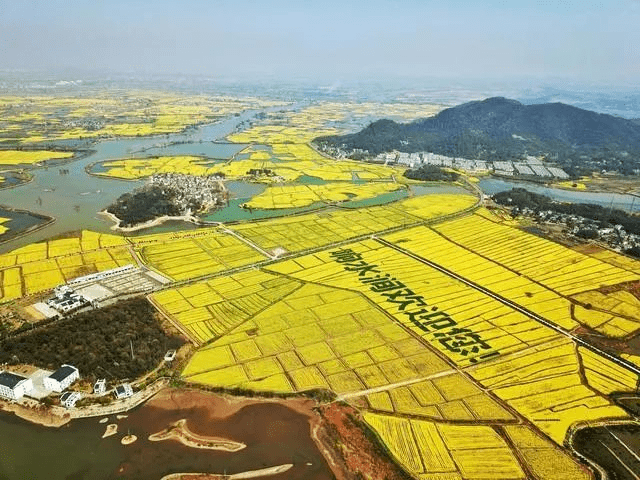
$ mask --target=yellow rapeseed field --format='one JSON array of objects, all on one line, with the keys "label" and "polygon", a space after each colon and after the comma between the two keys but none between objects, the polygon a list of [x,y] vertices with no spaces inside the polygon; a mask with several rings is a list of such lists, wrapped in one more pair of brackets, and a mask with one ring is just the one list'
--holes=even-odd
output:
[{"label": "yellow rapeseed field", "polygon": [[[207,123],[248,109],[287,104],[282,102],[246,97],[241,98],[219,97],[200,95],[178,95],[156,91],[99,92],[90,97],[34,96],[4,96],[0,105],[0,131],[5,130],[11,131],[13,138],[23,144],[62,139],[91,138],[111,136],[131,136],[152,135],[179,132],[192,125]],[[86,122],[93,122],[92,129],[82,125]],[[74,122],[66,122],[61,119],[72,119]]]},{"label": "yellow rapeseed field", "polygon": [[231,268],[254,263],[265,258],[259,252],[232,235],[222,232],[215,228],[132,237],[130,239],[142,260],[150,267],[175,280],[193,279],[201,276],[219,272]]},{"label": "yellow rapeseed field", "polygon": [[[3,225],[11,219],[8,218],[0,217],[0,235],[1,235],[7,231],[10,229],[5,225]],[[3,182],[1,181],[0,181],[1,184]]]},{"label": "yellow rapeseed field", "polygon": [[[556,333],[533,320],[504,306],[497,301],[405,255],[369,239],[334,251],[338,254],[344,250],[350,250],[363,258],[355,257],[352,266],[341,263],[327,251],[272,265],[267,269],[300,279],[359,291],[389,314],[394,316],[397,322],[427,341],[435,348],[458,364],[463,366],[498,354],[503,355],[556,338]],[[452,328],[464,328],[469,330],[468,349],[454,347],[446,335],[434,334],[451,331]],[[380,287],[362,280],[368,265],[373,265],[380,276]],[[426,328],[421,322],[433,325]],[[389,296],[397,290],[396,296]]]},{"label": "yellow rapeseed field", "polygon": [[401,464],[413,474],[425,479],[431,474],[459,475],[463,479],[522,479],[526,477],[509,445],[491,427],[485,426],[440,424],[421,420],[412,420],[384,415],[365,413],[364,418],[377,432]]},{"label": "yellow rapeseed field", "polygon": [[[640,327],[633,319],[637,317],[637,306],[640,302],[629,294],[625,303],[621,298],[611,300],[616,305],[603,303],[604,295],[589,291],[596,285],[607,286],[640,278],[638,274],[530,234],[498,221],[493,221],[487,211],[479,210],[476,214],[438,225],[432,228],[419,227],[388,235],[386,239],[430,260],[515,302],[568,330],[574,328],[581,323],[609,336],[618,337],[627,335]],[[572,307],[573,303],[567,295],[579,302],[611,307],[618,305],[618,310],[609,310],[609,316],[595,310],[588,311],[579,306]]]},{"label": "yellow rapeseed field", "polygon": [[[633,376],[622,376],[615,382],[616,368],[604,359],[587,357],[586,363],[588,384],[584,384],[579,373],[582,359],[568,338],[485,295],[401,253],[374,241],[369,240],[269,266],[269,270],[285,274],[296,279],[359,291],[394,318],[398,324],[411,331],[459,366],[465,369],[471,377],[518,413],[527,418],[559,444],[563,442],[567,431],[576,421],[590,421],[610,417],[626,418],[627,414],[604,397],[593,392],[595,388],[605,392],[633,385]],[[432,380],[435,390],[426,382],[422,393],[415,384],[404,387],[372,397],[371,409],[382,404],[381,410],[455,420],[472,420],[481,416],[494,420],[510,418],[511,414],[490,397],[475,397],[479,392],[472,383],[466,396],[446,398],[446,391],[465,392],[459,381],[444,389],[437,384],[461,377],[451,376]],[[393,372],[378,364],[382,373],[401,382],[409,379],[402,361],[393,361]],[[375,370],[363,376],[375,385]],[[460,258],[465,266],[468,259]],[[495,282],[505,281],[498,277]]]},{"label": "yellow rapeseed field", "polygon": [[[307,284],[296,289],[275,303],[248,319],[239,317],[240,325],[195,354],[183,373],[188,380],[200,382],[205,378],[208,384],[229,387],[246,387],[241,379],[226,383],[216,381],[215,369],[204,360],[209,349],[229,345],[238,365],[242,367],[251,381],[258,380],[247,371],[247,363],[259,359],[272,358],[293,381],[292,390],[302,391],[314,388],[328,388],[338,393],[354,392],[391,383],[405,379],[411,379],[448,369],[447,365],[422,344],[412,345],[403,355],[403,349],[414,340],[402,327],[391,322],[388,317],[359,294],[339,289]],[[264,376],[269,377],[277,374],[265,371]],[[384,352],[385,360],[379,357]],[[199,374],[207,371],[206,377]]]},{"label": "yellow rapeseed field", "polygon": [[220,277],[204,282],[200,282],[176,289],[165,290],[154,294],[150,297],[158,307],[183,326],[195,342],[203,343],[227,333],[242,322],[250,318],[287,295],[300,286],[299,282],[258,271],[249,271],[229,276]]},{"label": "yellow rapeseed field", "polygon": [[63,159],[72,157],[75,153],[71,152],[48,151],[42,150],[37,151],[17,150],[0,150],[0,165],[9,165],[32,164],[48,160]]},{"label": "yellow rapeseed field", "polygon": [[[83,231],[78,237],[60,239],[31,244],[0,255],[0,272],[4,272],[3,293],[0,302],[4,302],[12,299],[50,289],[77,277],[134,263],[136,262],[126,247],[127,241],[120,236]],[[11,278],[8,284],[6,278]]]},{"label": "yellow rapeseed field", "polygon": [[395,183],[372,183],[362,184],[340,183],[330,183],[323,185],[293,185],[268,187],[264,192],[251,199],[246,205],[253,208],[268,209],[294,208],[308,206],[318,202],[329,203],[363,200],[401,189],[402,185]]},{"label": "yellow rapeseed field", "polygon": [[640,329],[640,300],[631,293],[621,290],[606,294],[596,291],[586,291],[570,297],[578,303],[574,308],[574,315],[578,321],[591,328],[608,336],[616,338],[628,336]]},{"label": "yellow rapeseed field", "polygon": [[[579,361],[574,344],[567,339],[559,339],[540,347],[529,350],[518,356],[499,358],[488,364],[477,366],[471,374],[487,388],[521,414],[526,417],[542,431],[559,444],[563,444],[567,432],[571,425],[577,422],[595,421],[602,418],[628,418],[628,414],[603,396],[594,393],[594,387],[606,393],[614,383],[603,374],[598,375],[588,374],[587,379],[589,386],[583,384],[579,371]],[[609,371],[618,371],[606,359],[597,359],[597,363],[606,365]],[[596,359],[592,359],[587,356],[590,369],[596,364]],[[623,385],[628,380],[620,380]]]},{"label": "yellow rapeseed field", "polygon": [[511,269],[529,278],[562,295],[571,295],[587,290],[593,289],[594,284],[599,286],[610,285],[638,279],[638,275],[567,248],[556,243],[506,225],[499,224],[479,215],[473,215],[439,225],[435,229],[449,239],[476,253],[483,255],[498,264]]},{"label": "yellow rapeseed field", "polygon": [[293,252],[330,245],[336,242],[397,227],[415,224],[423,220],[457,212],[475,205],[475,197],[463,195],[454,200],[451,195],[437,195],[433,194],[407,199],[387,205],[354,209],[343,209],[327,210],[320,212],[239,224],[230,228],[269,252],[278,249]]}]

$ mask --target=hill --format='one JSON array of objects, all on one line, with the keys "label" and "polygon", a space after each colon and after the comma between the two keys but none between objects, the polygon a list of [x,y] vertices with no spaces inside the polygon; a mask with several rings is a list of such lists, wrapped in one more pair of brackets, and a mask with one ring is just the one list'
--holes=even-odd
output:
[{"label": "hill", "polygon": [[601,114],[560,103],[525,105],[517,101],[499,97],[471,102],[443,110],[435,116],[404,124],[385,119],[374,122],[359,132],[350,135],[321,137],[313,141],[322,150],[333,153],[340,152],[349,155],[366,152],[371,155],[395,150],[408,153],[426,151],[449,156],[489,160],[517,160],[529,155],[542,156],[561,165],[572,174],[602,169],[629,174],[640,168],[640,125],[634,121],[605,114]]}]

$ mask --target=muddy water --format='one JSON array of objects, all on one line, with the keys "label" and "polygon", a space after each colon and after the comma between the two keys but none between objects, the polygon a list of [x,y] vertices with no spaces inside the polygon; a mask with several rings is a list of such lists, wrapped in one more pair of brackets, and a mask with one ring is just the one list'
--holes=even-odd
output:
[{"label": "muddy water", "polygon": [[[188,403],[177,402],[173,405],[161,405],[153,401],[129,413],[127,418],[110,417],[108,423],[118,423],[118,434],[102,439],[107,423],[101,425],[98,418],[77,420],[60,429],[51,429],[30,424],[14,417],[0,416],[0,478],[9,480],[38,479],[158,479],[171,473],[237,473],[285,464],[295,465],[289,471],[264,478],[276,480],[328,480],[333,478],[331,471],[310,435],[309,417],[284,405],[273,403],[255,403],[244,406],[226,418],[216,418],[215,408],[225,406],[211,401],[213,396],[191,391]],[[192,448],[183,445],[175,440],[150,442],[148,436],[164,429],[182,418],[186,419],[189,430],[199,435],[222,437],[244,443],[248,447],[235,453]],[[138,437],[138,441],[125,447],[119,442],[128,432]]]},{"label": "muddy water", "polygon": [[603,426],[584,428],[576,432],[572,439],[572,445],[576,451],[604,470],[611,480],[637,480],[640,476],[640,425],[634,423]]}]

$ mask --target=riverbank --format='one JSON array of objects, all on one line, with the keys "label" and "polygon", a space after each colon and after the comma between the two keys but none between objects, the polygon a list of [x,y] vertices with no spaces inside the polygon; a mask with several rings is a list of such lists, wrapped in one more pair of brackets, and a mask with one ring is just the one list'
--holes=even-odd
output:
[{"label": "riverbank", "polygon": [[3,211],[18,216],[26,216],[41,220],[42,221],[22,229],[16,229],[11,227],[11,220],[15,220],[15,217],[11,218],[7,224],[8,230],[0,236],[0,245],[24,237],[49,226],[56,222],[56,218],[22,209],[19,209],[4,205],[0,205],[0,217]]},{"label": "riverbank", "polygon": [[256,478],[284,473],[291,469],[295,465],[291,464],[285,464],[272,467],[269,467],[257,470],[253,470],[230,475],[209,474],[203,473],[181,473],[171,474],[163,477],[161,480],[240,480]]},{"label": "riverbank", "polygon": [[226,439],[214,437],[207,437],[193,433],[188,427],[186,423],[187,419],[181,419],[166,429],[148,436],[149,441],[163,441],[175,439],[187,447],[204,449],[219,450],[229,452],[235,452],[244,449],[247,445],[240,442],[236,442]]},{"label": "riverbank", "polygon": [[[282,428],[291,428],[284,425],[273,427],[268,412],[283,412],[283,407],[306,419],[309,436],[336,480],[348,480],[360,476],[374,480],[403,480],[407,478],[402,469],[393,462],[380,442],[374,443],[364,430],[365,426],[357,409],[341,402],[328,403],[300,395],[281,398],[249,397],[203,391],[196,388],[167,389],[161,391],[148,402],[144,408],[160,409],[164,412],[192,412],[183,425],[188,425],[199,437],[220,436],[220,429],[214,426],[224,421],[226,426],[221,436],[249,445],[246,450],[250,455],[252,443],[244,436],[237,437],[237,432],[249,433],[236,421],[251,410],[262,413],[251,416],[255,430],[277,428],[279,435]],[[317,462],[304,465],[296,464],[294,469],[318,468]],[[296,417],[291,414],[277,413],[291,421]],[[207,479],[228,478],[213,475],[202,477]],[[158,419],[164,417],[165,413],[157,412]],[[185,480],[190,476],[171,478]],[[357,456],[353,455],[354,450],[361,453]],[[300,478],[316,478],[310,475]],[[246,451],[240,448],[237,453]]]},{"label": "riverbank", "polygon": [[[34,175],[24,171],[10,170],[0,171],[0,177],[5,177],[5,181],[0,181],[0,190],[7,190],[15,188],[31,183],[34,179]],[[13,178],[17,178],[20,180],[18,182],[10,184],[6,181],[7,174]]]},{"label": "riverbank", "polygon": [[57,428],[62,426],[74,419],[101,417],[122,413],[130,410],[147,401],[169,385],[169,380],[161,377],[145,389],[137,392],[131,397],[120,400],[115,400],[107,405],[92,405],[70,409],[59,406],[48,406],[35,400],[25,398],[19,402],[0,401],[0,411],[10,413],[31,423],[43,426]]},{"label": "riverbank", "polygon": [[120,224],[121,220],[113,214],[105,210],[101,210],[98,214],[105,216],[115,223],[110,229],[117,232],[126,233],[134,232],[161,225],[166,222],[173,221],[180,221],[192,223],[198,225],[200,224],[200,219],[192,215],[172,216],[162,216],[131,227],[121,227]]},{"label": "riverbank", "polygon": [[[636,176],[585,177],[579,179],[574,181],[571,180],[561,181],[544,177],[532,177],[514,175],[509,176],[492,173],[482,178],[529,184],[547,188],[562,190],[569,192],[592,193],[613,193],[623,195],[635,191],[639,192],[640,178]],[[572,187],[575,183],[576,187]]]},{"label": "riverbank", "polygon": [[[566,435],[565,443],[575,455],[597,472],[600,479],[617,478],[623,479],[630,478],[638,478],[634,472],[630,472],[627,464],[637,460],[636,450],[638,446],[638,433],[640,429],[640,424],[637,420],[629,419],[604,419],[591,422],[580,422],[571,426]],[[631,435],[627,435],[623,438],[616,434],[616,430],[624,431],[626,429],[631,430]],[[612,458],[607,452],[613,453],[611,449],[620,446],[624,447]],[[627,477],[628,473],[633,473],[633,477]],[[599,438],[601,432],[603,438]],[[608,441],[613,443],[607,445]]]}]

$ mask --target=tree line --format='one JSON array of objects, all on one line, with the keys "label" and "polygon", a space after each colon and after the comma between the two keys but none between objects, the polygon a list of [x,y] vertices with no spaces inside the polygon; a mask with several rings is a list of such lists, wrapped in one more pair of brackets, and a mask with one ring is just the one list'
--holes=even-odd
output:
[{"label": "tree line", "polygon": [[404,176],[410,179],[422,181],[446,181],[453,182],[458,180],[459,174],[450,171],[446,171],[438,166],[426,164],[414,169],[409,169],[404,172]]},{"label": "tree line", "polygon": [[512,190],[497,193],[492,196],[495,202],[503,205],[516,206],[521,209],[528,208],[536,212],[545,211],[549,210],[558,213],[581,216],[598,222],[603,226],[622,225],[627,233],[640,234],[640,216],[635,214],[631,214],[619,209],[610,208],[594,204],[576,203],[563,203],[557,202],[546,196],[529,191],[523,188],[513,188]]}]

